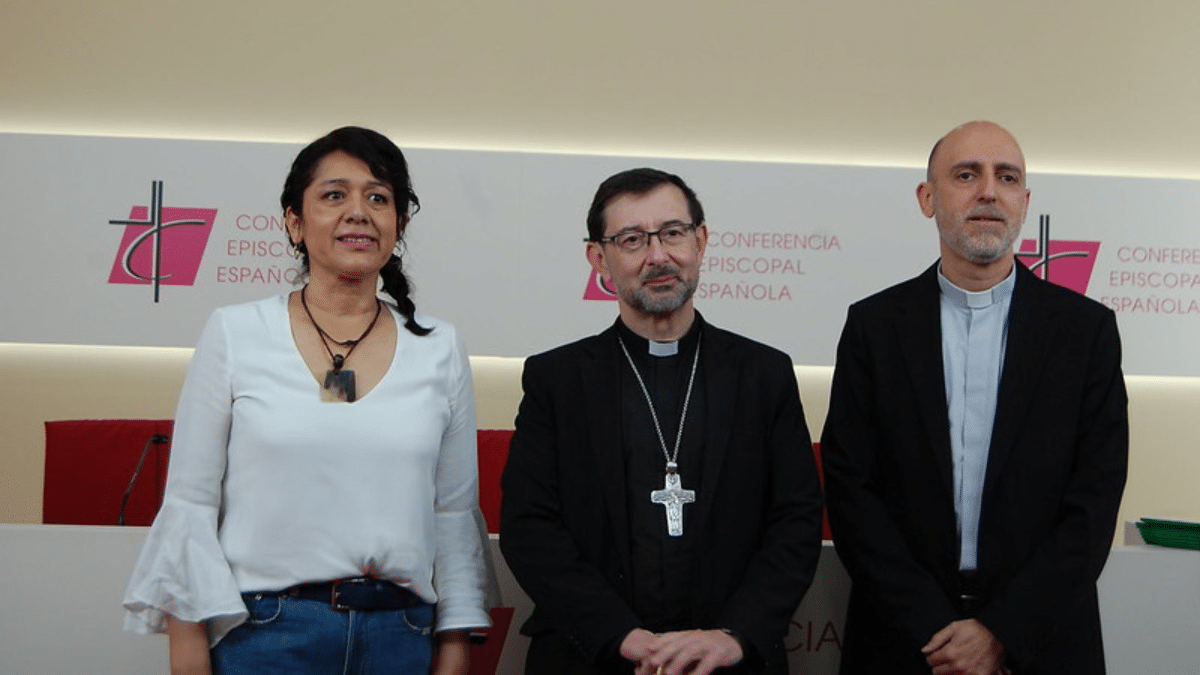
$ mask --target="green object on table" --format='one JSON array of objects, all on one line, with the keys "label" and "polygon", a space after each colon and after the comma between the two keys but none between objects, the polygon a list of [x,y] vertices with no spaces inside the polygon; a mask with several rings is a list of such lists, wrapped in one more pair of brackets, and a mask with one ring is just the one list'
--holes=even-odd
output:
[{"label": "green object on table", "polygon": [[1146,518],[1142,518],[1136,525],[1146,543],[1169,547],[1193,550],[1200,550],[1200,523],[1195,523]]}]

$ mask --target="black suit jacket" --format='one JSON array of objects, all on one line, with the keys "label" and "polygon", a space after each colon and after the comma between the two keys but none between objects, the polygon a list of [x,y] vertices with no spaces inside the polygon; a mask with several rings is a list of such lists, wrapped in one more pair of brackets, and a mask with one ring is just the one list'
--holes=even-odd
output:
[{"label": "black suit jacket", "polygon": [[[625,469],[618,418],[621,369],[628,368],[617,342],[615,327],[600,334],[527,359],[523,375],[524,392],[503,477],[500,545],[511,571],[537,607],[522,632],[533,637],[557,633],[594,664],[610,656],[628,632],[643,625],[631,610],[630,551]],[[695,628],[728,628],[750,643],[767,664],[767,672],[786,672],[783,642],[792,615],[812,579],[820,550],[820,489],[791,361],[784,353],[705,324],[701,360],[708,415],[702,422],[706,436],[702,483],[685,486],[696,491],[696,502],[685,509],[685,527],[703,532],[701,552],[692,562],[695,588],[690,607]]]},{"label": "black suit jacket", "polygon": [[[1009,663],[1018,673],[1103,673],[1104,668],[1095,583],[1108,556],[1126,475],[1128,438],[1127,407],[1115,315],[1101,304],[1036,277],[1019,263],[1010,312],[1007,343],[984,487],[978,546],[978,573],[987,602],[976,615],[1006,646]],[[959,538],[953,498],[953,475],[940,329],[939,290],[936,264],[920,276],[852,305],[840,340],[830,406],[822,440],[829,514],[836,547],[853,580],[843,653],[843,673],[929,673],[918,650],[936,632],[957,618]]]}]

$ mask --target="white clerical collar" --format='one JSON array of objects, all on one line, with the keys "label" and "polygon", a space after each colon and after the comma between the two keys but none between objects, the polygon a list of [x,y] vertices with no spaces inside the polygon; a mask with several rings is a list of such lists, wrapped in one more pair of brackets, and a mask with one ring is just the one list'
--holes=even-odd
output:
[{"label": "white clerical collar", "polygon": [[1013,267],[1006,278],[988,289],[975,292],[967,290],[957,286],[944,275],[939,264],[938,271],[938,279],[942,295],[956,305],[961,307],[978,309],[989,306],[994,303],[1001,302],[1011,297],[1015,284],[1015,265],[1019,263],[1014,262]]},{"label": "white clerical collar", "polygon": [[652,340],[648,340],[648,350],[650,355],[658,357],[666,357],[678,354],[679,348],[679,341],[661,342]]},{"label": "white clerical collar", "polygon": [[698,340],[700,330],[704,324],[701,315],[697,312],[691,325],[682,336],[674,340],[658,341],[641,336],[633,331],[618,317],[615,324],[619,331],[625,334],[625,339],[635,357],[640,358],[641,348],[640,343],[645,342],[648,355],[661,358],[677,356],[685,351],[689,353],[694,347]]}]

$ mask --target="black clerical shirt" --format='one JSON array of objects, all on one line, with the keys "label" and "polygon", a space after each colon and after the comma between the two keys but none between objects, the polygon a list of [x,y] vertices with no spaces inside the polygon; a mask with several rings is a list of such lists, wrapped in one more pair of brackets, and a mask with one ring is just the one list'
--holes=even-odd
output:
[{"label": "black clerical shirt", "polygon": [[[683,536],[668,536],[665,506],[651,502],[651,492],[664,488],[666,460],[642,389],[626,362],[621,372],[621,409],[619,413],[626,470],[628,511],[630,520],[633,597],[633,609],[645,628],[655,632],[696,627],[689,611],[700,534],[688,518],[695,504],[683,505]],[[643,379],[655,406],[668,454],[673,453],[681,416],[686,421],[677,461],[683,489],[695,490],[697,502],[708,498],[702,489],[701,467],[703,463],[705,405],[703,367],[704,355],[703,344],[687,412],[682,411],[697,345],[705,324],[698,313],[692,326],[678,344],[678,352],[672,356],[651,356],[648,341],[632,332],[618,319],[616,327]]]}]

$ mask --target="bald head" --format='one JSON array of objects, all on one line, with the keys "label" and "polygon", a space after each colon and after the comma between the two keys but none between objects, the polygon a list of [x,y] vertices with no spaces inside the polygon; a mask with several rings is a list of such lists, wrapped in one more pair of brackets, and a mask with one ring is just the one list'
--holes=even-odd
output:
[{"label": "bald head", "polygon": [[927,164],[927,181],[932,181],[936,178],[935,165],[938,161],[943,147],[948,141],[952,142],[963,136],[982,134],[1001,139],[1006,138],[1013,148],[1020,159],[1019,167],[1023,176],[1025,169],[1024,157],[1016,140],[1010,132],[994,122],[980,120],[965,123],[957,126],[937,141],[930,152]]}]

